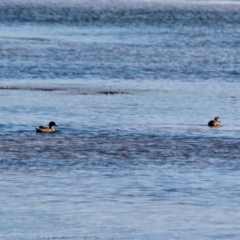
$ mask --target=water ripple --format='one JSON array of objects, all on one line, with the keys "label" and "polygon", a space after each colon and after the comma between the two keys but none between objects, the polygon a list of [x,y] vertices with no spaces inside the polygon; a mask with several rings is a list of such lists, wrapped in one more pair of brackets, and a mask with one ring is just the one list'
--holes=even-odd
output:
[{"label": "water ripple", "polygon": [[1,135],[1,143],[0,147],[1,155],[0,160],[1,168],[17,167],[30,168],[36,166],[45,165],[49,167],[70,166],[86,166],[90,167],[111,165],[116,167],[125,168],[136,166],[143,167],[149,165],[160,165],[164,164],[177,165],[195,165],[199,167],[203,165],[215,165],[225,162],[230,164],[238,159],[240,148],[239,140],[233,139],[205,138],[183,137],[180,138],[176,136],[169,139],[165,136],[134,135],[118,136],[108,135],[82,136],[74,135],[66,136],[57,133],[45,135],[41,134],[32,135],[23,133],[19,137],[14,134]]}]

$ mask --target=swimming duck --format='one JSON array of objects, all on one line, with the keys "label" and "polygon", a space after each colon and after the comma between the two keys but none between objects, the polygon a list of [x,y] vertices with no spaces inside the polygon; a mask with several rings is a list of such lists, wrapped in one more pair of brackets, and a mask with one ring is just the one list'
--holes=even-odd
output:
[{"label": "swimming duck", "polygon": [[221,126],[220,120],[219,117],[215,117],[215,119],[210,121],[209,120],[208,126],[212,127],[216,127]]},{"label": "swimming duck", "polygon": [[54,121],[50,121],[52,122],[49,122],[49,126],[38,126],[40,127],[36,128],[36,132],[42,132],[40,133],[45,132],[54,132],[54,130],[53,126],[57,126],[58,127]]}]

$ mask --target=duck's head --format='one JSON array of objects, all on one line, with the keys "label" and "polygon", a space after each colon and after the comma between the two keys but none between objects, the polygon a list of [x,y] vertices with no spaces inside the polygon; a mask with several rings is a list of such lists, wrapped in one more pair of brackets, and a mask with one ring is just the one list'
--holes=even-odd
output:
[{"label": "duck's head", "polygon": [[49,127],[52,128],[53,126],[57,126],[58,128],[58,125],[53,121],[52,120],[49,124]]},{"label": "duck's head", "polygon": [[214,120],[220,123],[220,118],[219,117],[215,117],[215,119]]}]

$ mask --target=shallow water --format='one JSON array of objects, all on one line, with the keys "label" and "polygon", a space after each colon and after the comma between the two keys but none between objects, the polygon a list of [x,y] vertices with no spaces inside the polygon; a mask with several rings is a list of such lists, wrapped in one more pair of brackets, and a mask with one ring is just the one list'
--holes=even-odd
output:
[{"label": "shallow water", "polygon": [[[239,100],[240,96],[239,79],[239,4],[180,3],[167,4],[144,1],[135,4],[102,2],[98,4],[71,1],[70,6],[34,2],[27,5],[1,4],[0,43],[0,102],[0,216],[0,239],[206,239],[240,239],[239,218],[239,194],[240,184],[238,180],[240,168],[239,156],[240,148]],[[59,125],[52,134],[37,134],[34,128],[53,120]],[[219,128],[208,128],[207,123],[216,116],[220,116],[223,126]]]}]

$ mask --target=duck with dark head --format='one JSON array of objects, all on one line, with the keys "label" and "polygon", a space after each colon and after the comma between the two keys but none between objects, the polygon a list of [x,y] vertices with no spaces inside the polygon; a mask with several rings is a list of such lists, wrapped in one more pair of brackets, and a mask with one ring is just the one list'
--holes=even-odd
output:
[{"label": "duck with dark head", "polygon": [[221,123],[219,117],[215,117],[215,119],[208,122],[208,126],[211,127],[217,127],[221,126]]},{"label": "duck with dark head", "polygon": [[49,132],[54,132],[54,128],[52,127],[57,126],[58,127],[56,123],[54,121],[50,121],[52,122],[49,122],[49,126],[38,126],[40,127],[36,128],[36,132],[42,133]]}]

